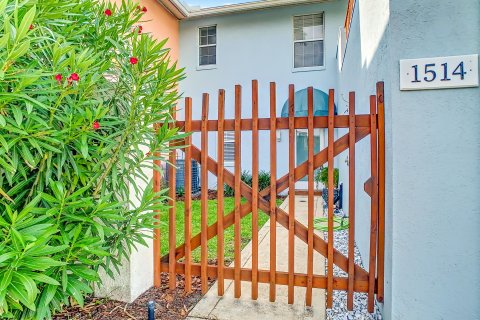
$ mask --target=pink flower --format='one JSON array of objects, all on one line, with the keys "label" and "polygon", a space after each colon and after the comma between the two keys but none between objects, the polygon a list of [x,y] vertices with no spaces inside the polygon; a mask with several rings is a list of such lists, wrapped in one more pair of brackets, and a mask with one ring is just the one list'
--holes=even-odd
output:
[{"label": "pink flower", "polygon": [[100,123],[96,120],[95,120],[92,125],[93,129],[96,130],[100,129]]},{"label": "pink flower", "polygon": [[73,81],[77,81],[77,83],[80,79],[79,75],[76,73],[72,73],[69,78],[69,80]]},{"label": "pink flower", "polygon": [[61,74],[57,74],[56,76],[55,74],[55,78],[57,82],[61,83],[63,79],[63,76]]},{"label": "pink flower", "polygon": [[104,12],[105,15],[107,16],[111,16],[112,15],[112,11],[110,9],[106,9]]},{"label": "pink flower", "polygon": [[134,65],[138,63],[138,58],[134,57],[130,57],[129,62],[130,60],[130,64]]}]

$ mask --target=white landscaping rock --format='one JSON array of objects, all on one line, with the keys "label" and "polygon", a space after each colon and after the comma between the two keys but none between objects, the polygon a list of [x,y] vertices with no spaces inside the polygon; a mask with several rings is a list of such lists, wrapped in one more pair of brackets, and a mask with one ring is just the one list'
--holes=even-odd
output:
[{"label": "white landscaping rock", "polygon": [[[376,303],[374,313],[370,314],[367,309],[367,293],[354,293],[354,307],[353,311],[347,311],[347,292],[334,290],[333,301],[333,305],[332,309],[327,309],[327,320],[383,320],[382,316],[377,304]],[[339,251],[346,256],[348,256],[348,230],[334,232],[334,247]],[[355,255],[354,257],[355,263],[363,268],[362,258],[356,244],[355,247]],[[334,265],[334,276],[343,277],[348,277],[347,273]],[[324,238],[328,241],[328,232],[324,232]],[[325,267],[327,273],[327,260]]]}]

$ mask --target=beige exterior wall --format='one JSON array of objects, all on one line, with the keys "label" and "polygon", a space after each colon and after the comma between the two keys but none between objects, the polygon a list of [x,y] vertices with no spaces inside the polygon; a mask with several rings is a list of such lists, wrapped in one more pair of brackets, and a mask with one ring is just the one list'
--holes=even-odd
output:
[{"label": "beige exterior wall", "polygon": [[[179,20],[172,14],[157,0],[139,0],[140,6],[145,6],[147,9],[142,22],[143,32],[151,33],[156,39],[161,40],[168,38],[167,47],[171,48],[171,55],[172,61],[177,61],[179,56]],[[110,0],[108,1],[120,4],[123,0]]]},{"label": "beige exterior wall", "polygon": [[177,61],[179,56],[179,20],[175,17],[156,0],[141,0],[140,2],[142,6],[146,6],[148,10],[144,17],[145,22],[142,24],[145,32],[150,32],[157,39],[161,40],[168,38],[167,46],[171,49],[171,55],[172,61]]}]

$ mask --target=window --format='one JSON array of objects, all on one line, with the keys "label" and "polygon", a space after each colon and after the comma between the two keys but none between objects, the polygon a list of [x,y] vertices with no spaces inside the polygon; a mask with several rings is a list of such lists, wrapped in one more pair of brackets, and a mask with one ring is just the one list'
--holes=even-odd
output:
[{"label": "window", "polygon": [[324,66],[324,16],[322,12],[318,14],[315,14],[299,16],[294,16],[294,68],[307,68]]},{"label": "window", "polygon": [[216,65],[216,54],[217,34],[217,30],[216,26],[211,26],[207,27],[203,27],[199,29],[199,66]]},{"label": "window", "polygon": [[226,165],[231,165],[234,163],[235,159],[235,133],[233,132],[224,132],[224,161]]}]

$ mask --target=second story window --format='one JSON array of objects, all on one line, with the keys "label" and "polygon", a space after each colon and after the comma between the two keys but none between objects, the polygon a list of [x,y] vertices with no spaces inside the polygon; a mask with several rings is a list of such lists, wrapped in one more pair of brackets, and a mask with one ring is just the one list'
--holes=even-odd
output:
[{"label": "second story window", "polygon": [[199,28],[199,66],[216,65],[216,57],[217,35],[217,30],[216,26],[210,26],[206,27]]},{"label": "second story window", "polygon": [[294,30],[294,68],[301,68],[324,67],[324,14],[322,13],[308,15],[296,16],[295,15],[293,24]]}]

